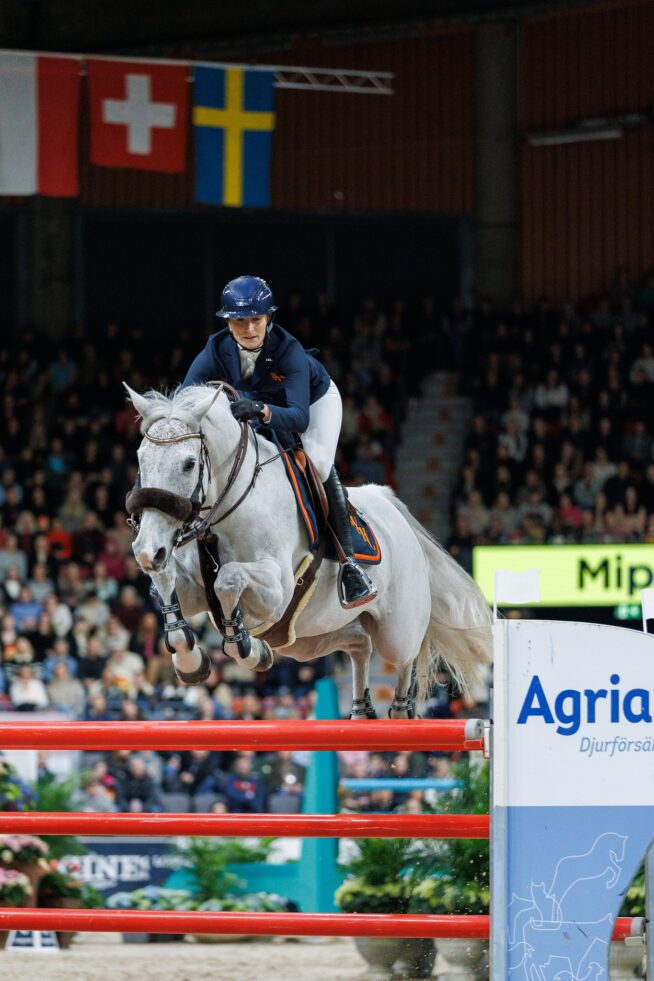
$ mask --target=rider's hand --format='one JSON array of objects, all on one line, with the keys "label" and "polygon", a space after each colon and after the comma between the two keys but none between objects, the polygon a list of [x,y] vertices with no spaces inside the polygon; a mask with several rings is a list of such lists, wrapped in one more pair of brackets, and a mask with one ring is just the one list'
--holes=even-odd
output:
[{"label": "rider's hand", "polygon": [[255,419],[258,421],[263,421],[265,412],[265,407],[264,403],[260,401],[256,401],[246,398],[241,398],[230,404],[233,417],[239,421],[249,421]]}]

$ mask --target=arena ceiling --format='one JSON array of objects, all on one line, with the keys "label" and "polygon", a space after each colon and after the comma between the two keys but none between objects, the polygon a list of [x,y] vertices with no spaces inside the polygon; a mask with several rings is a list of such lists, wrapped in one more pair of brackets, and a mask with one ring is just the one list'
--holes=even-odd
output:
[{"label": "arena ceiling", "polygon": [[171,53],[192,47],[220,52],[269,48],[302,35],[316,35],[336,41],[399,33],[417,26],[452,21],[518,16],[537,10],[578,5],[572,0],[406,0],[0,0],[0,47],[36,50],[152,54],[159,48]]}]

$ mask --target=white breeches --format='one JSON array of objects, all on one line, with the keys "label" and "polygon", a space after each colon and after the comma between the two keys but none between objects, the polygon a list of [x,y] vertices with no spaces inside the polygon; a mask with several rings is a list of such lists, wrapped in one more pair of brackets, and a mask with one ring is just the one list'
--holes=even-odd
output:
[{"label": "white breeches", "polygon": [[327,480],[334,462],[342,421],[342,401],[338,388],[332,380],[330,386],[324,395],[310,406],[310,419],[308,428],[301,436],[304,448],[312,460],[323,482]]}]

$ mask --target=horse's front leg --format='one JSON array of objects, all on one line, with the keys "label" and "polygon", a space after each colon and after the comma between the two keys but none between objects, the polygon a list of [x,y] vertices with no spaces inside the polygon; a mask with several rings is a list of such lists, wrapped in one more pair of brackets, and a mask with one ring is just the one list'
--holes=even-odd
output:
[{"label": "horse's front leg", "polygon": [[207,653],[198,646],[196,637],[184,618],[181,609],[176,590],[176,575],[174,568],[160,573],[150,573],[150,577],[158,596],[163,617],[165,642],[167,648],[172,657],[177,676],[185,685],[199,684],[206,680],[212,670],[212,663]]},{"label": "horse's front leg", "polygon": [[230,562],[221,567],[215,583],[215,591],[223,611],[224,618],[223,622],[224,632],[223,649],[226,654],[255,671],[266,671],[273,665],[273,651],[266,642],[252,637],[243,622],[243,614],[239,604],[242,596],[247,604],[248,612],[257,619],[274,623],[282,614],[292,595],[292,583],[290,590],[284,588],[282,571],[278,563],[270,559],[264,559],[259,562],[242,563]]}]

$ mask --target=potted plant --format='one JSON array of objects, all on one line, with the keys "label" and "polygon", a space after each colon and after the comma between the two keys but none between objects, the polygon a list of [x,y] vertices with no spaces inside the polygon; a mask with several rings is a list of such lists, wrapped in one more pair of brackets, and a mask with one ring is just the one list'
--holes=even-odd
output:
[{"label": "potted plant", "polygon": [[[107,908],[123,910],[131,909],[138,910],[165,910],[184,911],[194,909],[196,904],[191,892],[185,889],[172,889],[152,885],[128,892],[121,892],[115,893],[108,897],[106,903]],[[123,933],[123,942],[164,942],[175,941],[183,939],[183,934],[167,934]]]},{"label": "potted plant", "polygon": [[38,884],[41,877],[49,868],[46,858],[48,854],[48,844],[37,836],[18,834],[14,835],[0,835],[0,867],[7,869],[14,869],[25,874],[30,883],[32,891],[31,902],[24,905],[34,905],[38,891]]},{"label": "potted plant", "polygon": [[[409,906],[410,912],[423,913],[471,915],[488,913],[490,896],[489,842],[484,839],[444,839],[433,842],[430,859],[422,868],[428,873],[413,891]],[[456,789],[444,794],[440,801],[443,812],[488,814],[489,802],[489,764],[467,754],[453,765],[452,771],[458,785]],[[439,955],[449,964],[460,979],[481,977],[488,954],[488,942],[484,940],[460,940],[447,938],[438,941]]]},{"label": "potted plant", "polygon": [[[0,908],[28,906],[32,897],[32,891],[30,881],[24,874],[13,869],[0,868]],[[4,948],[9,931],[0,931],[0,949]]]},{"label": "potted plant", "polygon": [[[251,862],[264,862],[268,856],[275,837],[264,837],[254,842],[236,838],[221,838],[197,836],[182,840],[174,849],[177,854],[181,854],[186,860],[186,872],[196,909],[228,910],[240,908],[235,904],[244,900],[245,882],[227,867],[232,864]],[[248,938],[240,935],[199,934],[193,934],[196,940],[207,942],[238,941]]]},{"label": "potted plant", "polygon": [[[62,779],[56,779],[49,777],[40,779],[35,785],[35,798],[28,808],[40,812],[69,812],[75,810],[75,797],[86,774],[82,773]],[[75,835],[57,835],[49,836],[45,835],[41,838],[48,845],[50,858],[60,859],[66,856],[85,854],[87,850]]]},{"label": "potted plant", "polygon": [[[73,875],[61,872],[56,863],[51,863],[50,870],[44,874],[39,883],[38,898],[38,906],[46,908],[100,908],[104,906],[104,900],[102,896],[94,887]],[[75,934],[75,931],[57,931],[57,937],[60,947],[64,949],[69,947]]]},{"label": "potted plant", "polygon": [[[350,913],[408,913],[411,895],[421,876],[420,870],[429,846],[410,839],[358,839],[355,845],[356,854],[345,867],[348,876],[335,893],[335,903],[342,911]],[[365,977],[371,979],[388,977],[396,961],[407,959],[406,942],[403,938],[382,937],[370,938],[355,937],[355,945],[369,967]],[[428,939],[420,946],[419,964],[414,964],[412,977],[429,976],[434,960],[435,950],[433,941]]]},{"label": "potted plant", "polygon": [[21,780],[13,766],[5,759],[0,750],[0,810],[7,812],[22,811],[28,809],[34,798],[32,790]]},{"label": "potted plant", "polygon": [[[289,909],[289,902],[287,898],[277,894],[261,892],[235,896],[227,895],[220,899],[211,899],[198,903],[195,908],[199,911],[216,912],[281,912]],[[250,938],[244,935],[206,934],[192,934],[193,938],[199,942],[212,943],[242,941]],[[259,941],[266,939],[262,937],[255,937]]]}]

